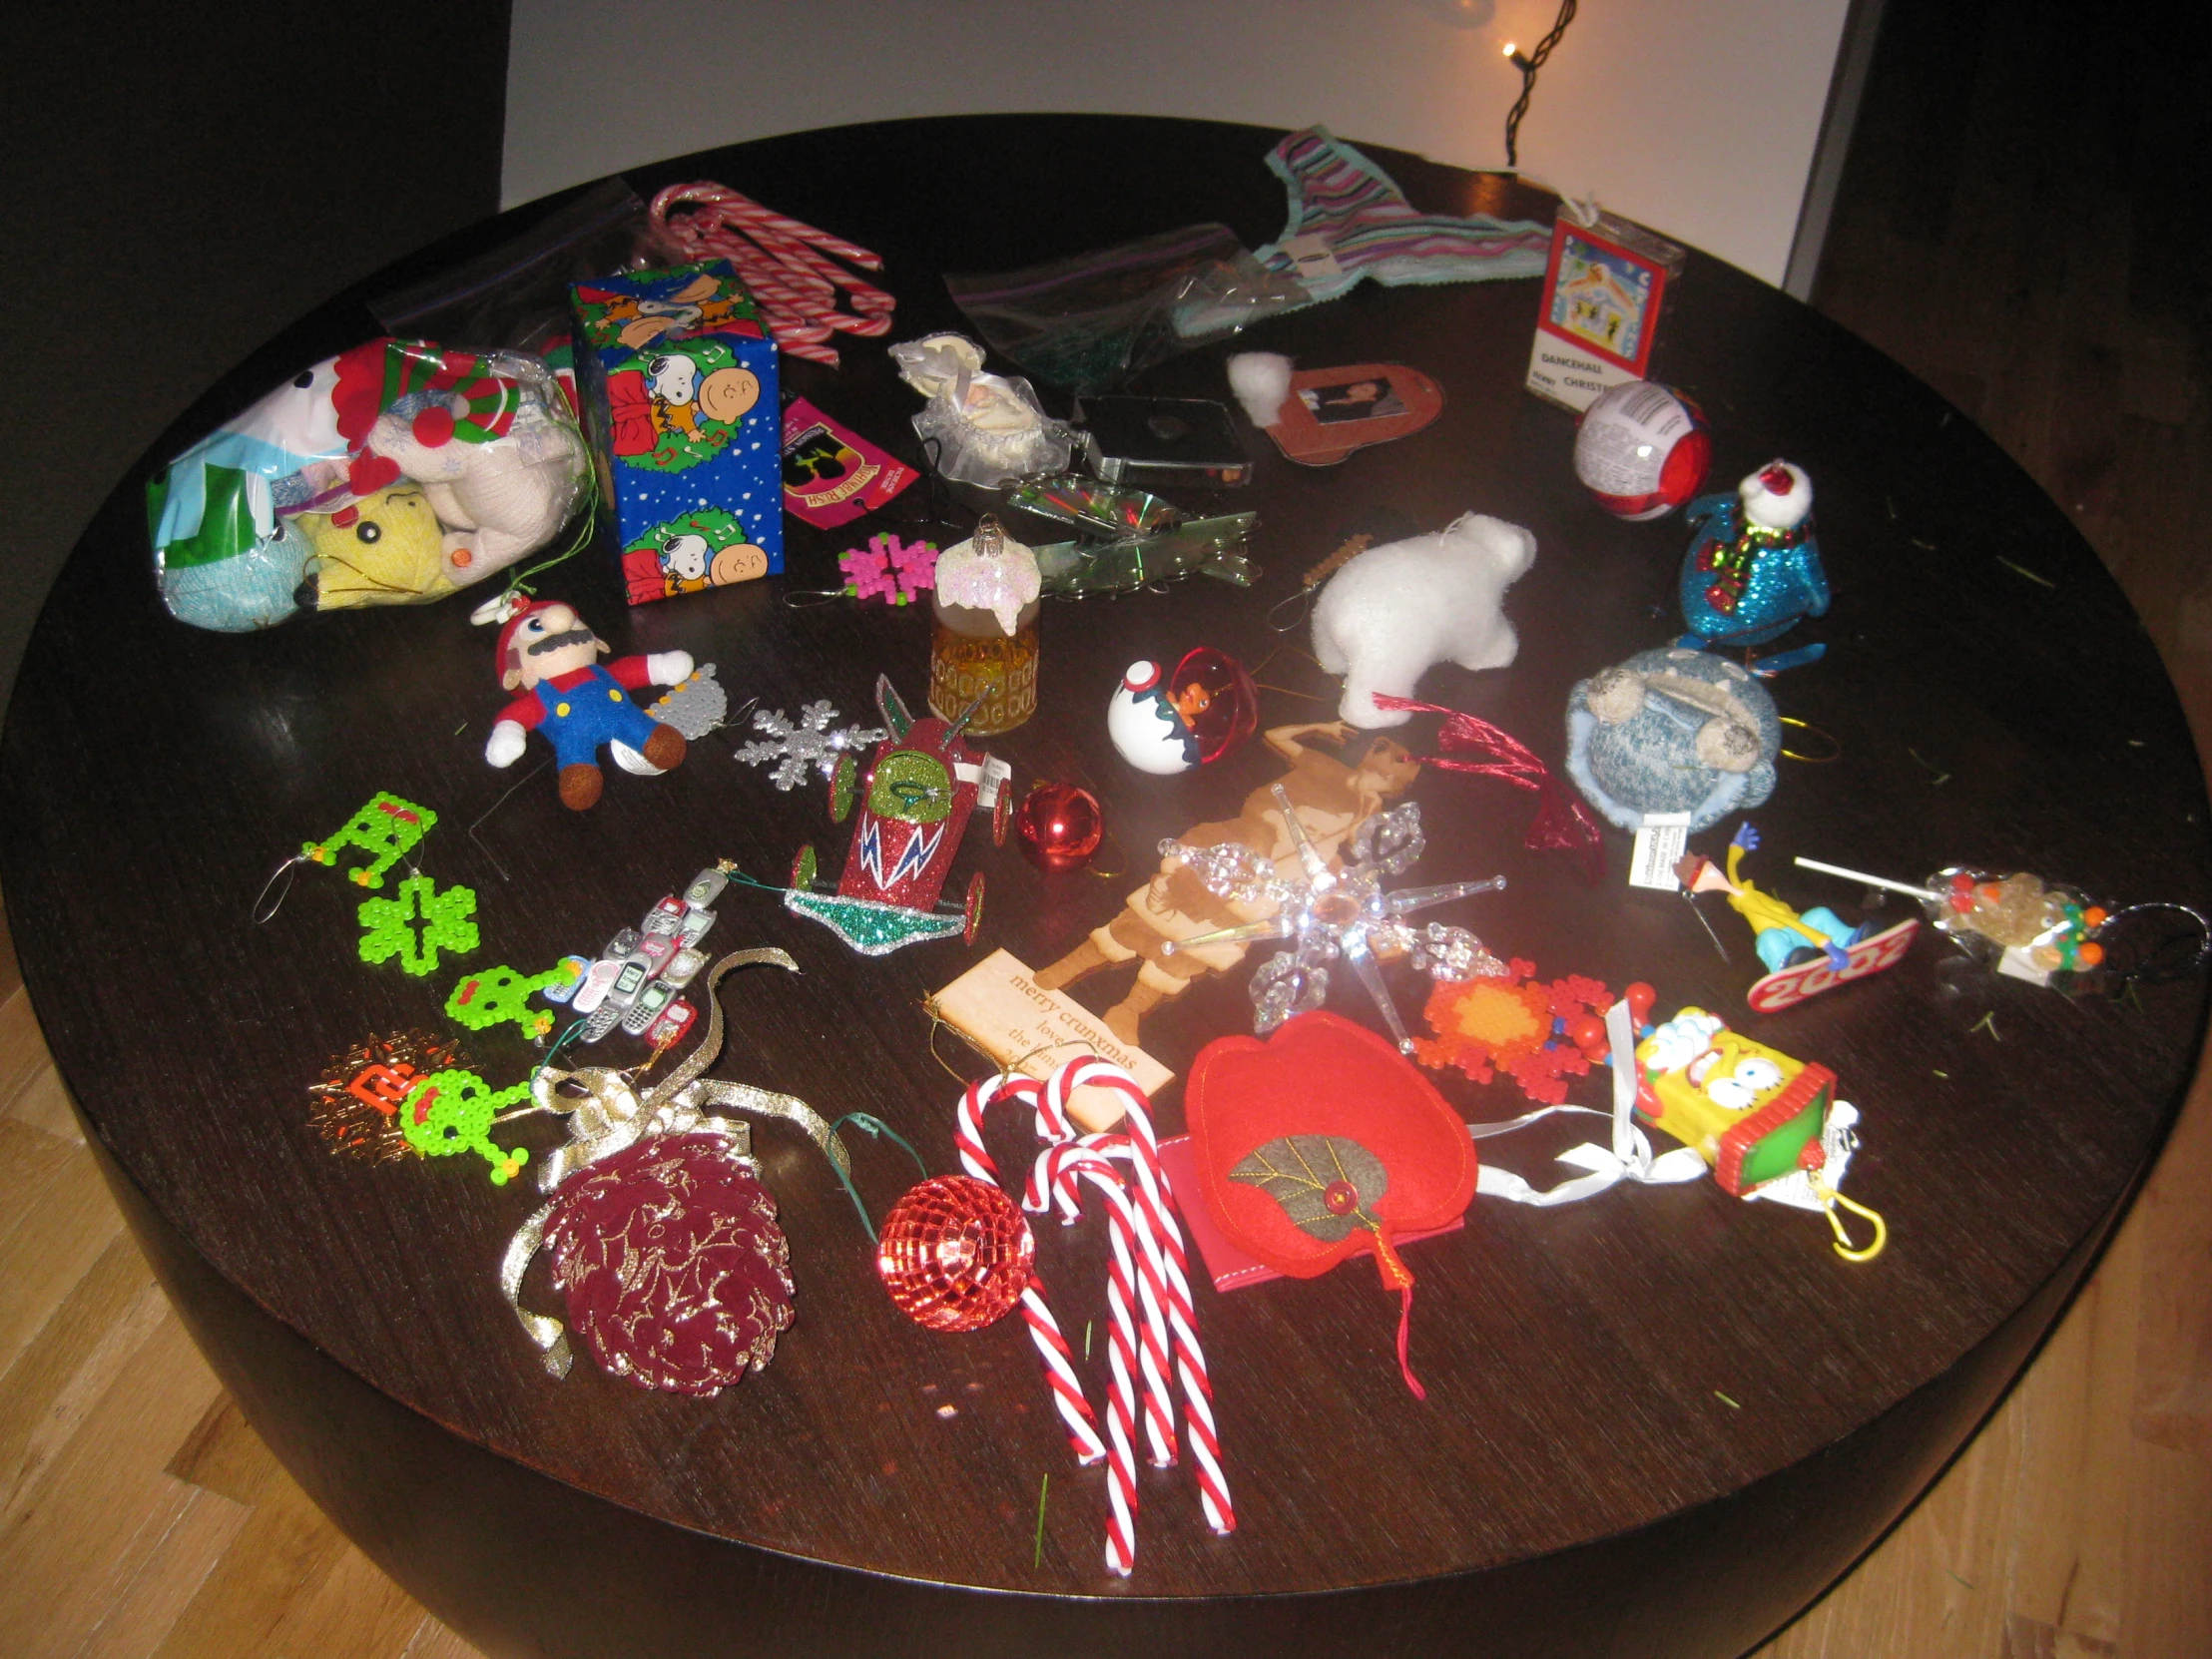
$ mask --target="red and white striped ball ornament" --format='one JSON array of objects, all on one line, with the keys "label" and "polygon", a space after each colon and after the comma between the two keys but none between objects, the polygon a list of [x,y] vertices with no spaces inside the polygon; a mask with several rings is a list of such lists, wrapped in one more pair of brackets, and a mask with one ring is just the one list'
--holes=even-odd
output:
[{"label": "red and white striped ball ornament", "polygon": [[1703,415],[1694,402],[1665,384],[1635,379],[1610,388],[1590,404],[1579,419],[1574,451],[1575,474],[1610,514],[1634,522],[1657,519],[1687,503],[1703,485],[1712,461],[1712,439]]}]

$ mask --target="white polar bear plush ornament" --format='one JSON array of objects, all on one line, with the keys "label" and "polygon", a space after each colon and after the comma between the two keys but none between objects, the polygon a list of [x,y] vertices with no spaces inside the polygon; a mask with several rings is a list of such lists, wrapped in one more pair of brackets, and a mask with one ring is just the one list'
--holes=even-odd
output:
[{"label": "white polar bear plush ornament", "polygon": [[1474,671],[1510,666],[1517,653],[1517,635],[1501,610],[1504,590],[1531,567],[1537,544],[1530,530],[1499,519],[1469,512],[1439,532],[1373,547],[1354,558],[1323,587],[1313,618],[1313,652],[1326,672],[1347,677],[1339,717],[1358,728],[1373,729],[1405,724],[1407,713],[1382,711],[1372,701],[1377,694],[1410,698],[1422,674],[1439,661]]}]

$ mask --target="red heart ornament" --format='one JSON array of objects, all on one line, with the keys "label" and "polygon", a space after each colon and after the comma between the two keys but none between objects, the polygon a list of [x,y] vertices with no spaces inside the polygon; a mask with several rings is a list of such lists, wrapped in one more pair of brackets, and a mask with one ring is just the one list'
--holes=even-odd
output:
[{"label": "red heart ornament", "polygon": [[1375,1252],[1379,1234],[1363,1225],[1332,1242],[1301,1228],[1269,1192],[1229,1173],[1259,1147],[1285,1137],[1333,1137],[1356,1142],[1382,1166],[1388,1186],[1370,1206],[1382,1238],[1444,1227],[1463,1214],[1474,1193],[1478,1160],[1464,1121],[1423,1075],[1384,1038],[1335,1013],[1317,1011],[1294,1017],[1266,1041],[1240,1035],[1216,1040],[1198,1054],[1187,1083],[1186,1110],[1205,1202],[1224,1235],[1251,1256],[1287,1277],[1316,1278],[1355,1254]]},{"label": "red heart ornament", "polygon": [[1355,1254],[1373,1253],[1384,1285],[1402,1297],[1396,1347],[1402,1377],[1416,1397],[1426,1397],[1407,1360],[1413,1278],[1391,1243],[1394,1237],[1444,1228],[1463,1214],[1476,1188],[1477,1160],[1465,1123],[1421,1073],[1384,1038],[1338,1015],[1321,1010],[1294,1017],[1266,1041],[1242,1036],[1218,1039],[1199,1053],[1186,1084],[1186,1111],[1204,1204],[1225,1238],[1257,1261],[1289,1277],[1316,1278]]}]

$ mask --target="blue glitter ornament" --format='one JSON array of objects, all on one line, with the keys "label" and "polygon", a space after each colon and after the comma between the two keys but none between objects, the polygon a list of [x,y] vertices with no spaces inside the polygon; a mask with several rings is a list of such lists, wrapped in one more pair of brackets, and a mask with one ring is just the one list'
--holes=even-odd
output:
[{"label": "blue glitter ornament", "polygon": [[1830,593],[1813,527],[1811,481],[1800,467],[1778,459],[1742,480],[1736,495],[1714,494],[1693,501],[1685,516],[1697,532],[1681,568],[1680,601],[1689,633],[1678,643],[1692,648],[1708,645],[1726,650],[1761,645],[1779,637],[1804,618],[1824,616],[1830,605]]}]

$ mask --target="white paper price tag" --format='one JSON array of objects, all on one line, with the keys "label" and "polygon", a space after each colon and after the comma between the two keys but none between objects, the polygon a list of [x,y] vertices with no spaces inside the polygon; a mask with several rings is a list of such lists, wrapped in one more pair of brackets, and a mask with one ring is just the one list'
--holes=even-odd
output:
[{"label": "white paper price tag", "polygon": [[1630,885],[1672,892],[1680,889],[1673,867],[1684,853],[1690,814],[1647,814],[1635,836],[1628,878]]}]

